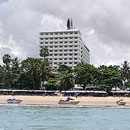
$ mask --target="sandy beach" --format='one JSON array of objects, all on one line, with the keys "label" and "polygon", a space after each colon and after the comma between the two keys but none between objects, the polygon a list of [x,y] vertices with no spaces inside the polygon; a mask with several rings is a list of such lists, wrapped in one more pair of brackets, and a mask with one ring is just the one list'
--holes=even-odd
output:
[{"label": "sandy beach", "polygon": [[[29,105],[44,106],[57,107],[61,107],[58,104],[59,100],[62,99],[66,99],[66,97],[62,96],[15,96],[5,95],[1,95],[0,98],[0,104],[5,105],[3,104],[7,104],[6,100],[9,98],[16,98],[24,100],[19,104],[22,105]],[[120,106],[116,104],[116,101],[122,98],[123,99],[126,101],[126,105],[122,107],[130,107],[130,98],[128,97],[79,97],[75,98],[77,97],[71,97],[74,99],[80,101],[80,103],[74,106],[71,107],[118,107]]]}]

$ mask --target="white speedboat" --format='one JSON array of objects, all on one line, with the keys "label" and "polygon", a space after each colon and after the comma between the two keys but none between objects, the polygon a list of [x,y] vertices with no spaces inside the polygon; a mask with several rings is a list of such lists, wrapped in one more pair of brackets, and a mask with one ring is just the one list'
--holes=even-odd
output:
[{"label": "white speedboat", "polygon": [[9,98],[8,100],[7,98],[7,103],[10,104],[18,104],[22,102],[22,100],[20,99],[13,98]]},{"label": "white speedboat", "polygon": [[118,100],[116,103],[119,105],[125,105],[127,103],[122,99]]},{"label": "white speedboat", "polygon": [[66,100],[60,100],[58,104],[65,104],[76,105],[81,101],[77,101],[73,99],[68,97]]}]

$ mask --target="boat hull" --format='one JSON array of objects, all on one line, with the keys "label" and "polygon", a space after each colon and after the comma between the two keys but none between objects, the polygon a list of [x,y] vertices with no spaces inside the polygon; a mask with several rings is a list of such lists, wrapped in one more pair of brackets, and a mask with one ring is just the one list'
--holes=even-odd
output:
[{"label": "boat hull", "polygon": [[58,105],[59,104],[63,104],[62,105],[64,104],[69,105],[76,105],[80,102],[78,101],[59,101]]},{"label": "boat hull", "polygon": [[119,105],[125,105],[127,103],[123,101],[117,101],[116,103]]},{"label": "boat hull", "polygon": [[9,104],[20,104],[22,101],[23,100],[17,99],[8,99],[7,102]]}]

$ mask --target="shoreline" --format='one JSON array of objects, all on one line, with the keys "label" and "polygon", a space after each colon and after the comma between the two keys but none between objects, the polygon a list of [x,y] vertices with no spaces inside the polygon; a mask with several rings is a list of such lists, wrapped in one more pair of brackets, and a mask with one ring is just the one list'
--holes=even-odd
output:
[{"label": "shoreline", "polygon": [[[8,95],[0,95],[0,105],[15,105],[17,104],[9,104],[5,101],[9,98],[17,98],[23,100],[20,104],[17,105],[19,106],[40,106],[47,107],[64,108],[130,108],[130,98],[128,97],[98,97],[70,97],[76,100],[80,101],[80,103],[76,105],[60,105],[58,104],[59,100],[68,98],[64,96],[24,96],[18,95],[14,96]],[[125,106],[119,105],[116,104],[116,101],[120,99],[121,99],[121,98],[125,100],[126,101],[126,105]]]}]

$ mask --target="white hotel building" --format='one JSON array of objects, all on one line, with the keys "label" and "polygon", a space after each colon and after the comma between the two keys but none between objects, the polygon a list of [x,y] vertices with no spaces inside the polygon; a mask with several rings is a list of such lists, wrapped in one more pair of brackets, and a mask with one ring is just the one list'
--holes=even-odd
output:
[{"label": "white hotel building", "polygon": [[79,63],[83,62],[86,63],[90,63],[90,54],[89,50],[85,44],[82,39],[81,34],[79,30],[68,30],[64,31],[58,31],[44,32],[40,32],[40,48],[47,48],[49,53],[48,60],[52,63],[52,67],[54,68],[58,68],[59,65],[62,64],[69,66],[73,68]]}]

